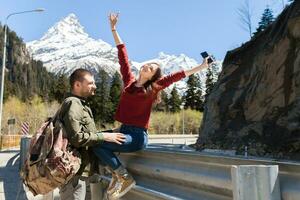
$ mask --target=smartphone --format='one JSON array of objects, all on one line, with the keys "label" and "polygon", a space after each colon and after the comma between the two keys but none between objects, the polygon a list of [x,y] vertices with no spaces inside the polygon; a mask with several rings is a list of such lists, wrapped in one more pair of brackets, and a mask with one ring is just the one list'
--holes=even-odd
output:
[{"label": "smartphone", "polygon": [[212,63],[213,61],[213,59],[211,57],[209,57],[209,56],[207,52],[205,51],[201,53],[201,55],[203,58],[207,58],[208,56],[209,58],[208,59],[208,64]]}]

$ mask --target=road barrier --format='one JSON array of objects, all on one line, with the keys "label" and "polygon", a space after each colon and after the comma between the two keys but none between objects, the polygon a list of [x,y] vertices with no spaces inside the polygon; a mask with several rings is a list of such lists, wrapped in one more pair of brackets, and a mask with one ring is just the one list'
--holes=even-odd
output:
[{"label": "road barrier", "polygon": [[149,143],[152,144],[163,144],[161,143],[168,144],[184,144],[186,145],[195,144],[199,135],[190,135],[184,134],[186,135],[149,135]]},{"label": "road barrier", "polygon": [[[210,200],[256,200],[260,199],[267,200],[275,200],[279,199],[286,200],[300,200],[300,162],[279,161],[268,159],[231,156],[226,156],[197,152],[190,150],[183,150],[168,148],[161,145],[150,145],[147,149],[140,152],[121,154],[120,156],[123,162],[136,180],[137,184],[131,191],[122,198],[122,200],[174,200],[178,199],[197,200],[201,199]],[[90,191],[100,191],[97,195],[91,194],[93,200],[100,200],[104,199],[99,194],[104,194],[103,184],[93,184]],[[107,182],[109,180],[108,176],[103,175],[103,181]]]},{"label": "road barrier", "polygon": [[[234,192],[239,190],[242,187],[246,188],[253,191],[252,196],[247,199],[253,200],[258,199],[262,196],[255,196],[255,191],[261,189],[260,195],[266,196],[266,192],[270,191],[270,199],[296,200],[300,199],[300,162],[289,162],[279,161],[257,158],[248,158],[213,155],[206,154],[189,151],[178,151],[170,149],[152,147],[144,151],[135,153],[121,154],[122,159],[137,181],[138,187],[135,188],[122,198],[130,200],[139,199],[147,200],[150,199],[184,199],[227,200],[234,198]],[[251,165],[250,171],[257,169],[254,173],[256,179],[250,179],[243,177],[244,186],[238,186],[236,183],[237,172],[232,173],[235,169],[243,165]],[[261,179],[269,179],[268,183],[262,184],[265,180]],[[241,196],[234,199],[243,199]],[[266,166],[270,170],[265,170]],[[275,168],[278,167],[277,174]]]}]

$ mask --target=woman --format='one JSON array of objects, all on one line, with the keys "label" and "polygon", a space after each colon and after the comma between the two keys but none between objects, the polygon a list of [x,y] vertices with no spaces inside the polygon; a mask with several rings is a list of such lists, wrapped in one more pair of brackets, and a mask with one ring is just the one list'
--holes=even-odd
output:
[{"label": "woman", "polygon": [[202,64],[195,67],[189,70],[183,70],[163,77],[159,63],[148,63],[142,66],[139,72],[138,80],[136,79],[131,71],[125,46],[117,32],[116,27],[118,19],[118,14],[110,14],[109,17],[111,28],[115,43],[118,49],[118,56],[124,87],[121,95],[120,100],[115,116],[116,120],[122,123],[119,132],[125,134],[126,138],[124,143],[117,144],[108,142],[104,142],[94,148],[95,154],[107,165],[109,170],[112,174],[112,179],[108,188],[107,193],[111,199],[119,198],[128,192],[135,184],[134,180],[121,163],[118,158],[113,152],[132,152],[144,149],[146,147],[148,138],[147,131],[152,105],[160,101],[160,91],[175,82],[180,80],[205,68],[208,66],[206,58]]}]

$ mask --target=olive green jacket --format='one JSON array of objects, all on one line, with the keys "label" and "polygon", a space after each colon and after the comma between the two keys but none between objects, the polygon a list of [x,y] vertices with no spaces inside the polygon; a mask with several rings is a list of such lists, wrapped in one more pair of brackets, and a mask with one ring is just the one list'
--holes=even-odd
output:
[{"label": "olive green jacket", "polygon": [[74,95],[70,95],[70,96],[66,98],[62,104],[59,117],[63,124],[66,131],[69,142],[71,144],[71,148],[74,148],[78,150],[81,156],[82,163],[80,168],[77,174],[81,176],[88,164],[95,159],[93,158],[94,154],[89,147],[97,145],[103,141],[103,135],[95,129],[96,128],[92,112],[90,108],[85,99]]}]

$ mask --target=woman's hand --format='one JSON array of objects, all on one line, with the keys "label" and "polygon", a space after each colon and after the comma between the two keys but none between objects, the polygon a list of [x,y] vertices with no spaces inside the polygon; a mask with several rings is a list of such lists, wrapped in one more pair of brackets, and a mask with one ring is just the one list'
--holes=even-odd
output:
[{"label": "woman's hand", "polygon": [[202,69],[204,69],[209,67],[208,60],[210,57],[206,57],[205,59],[204,57],[202,64],[201,63]]},{"label": "woman's hand", "polygon": [[123,43],[116,29],[116,26],[118,21],[119,13],[111,13],[109,14],[109,18],[112,34],[113,35],[116,46],[122,44],[123,44]]},{"label": "woman's hand", "polygon": [[208,67],[209,66],[208,61],[209,57],[205,58],[204,57],[202,64],[199,65],[191,69],[187,70],[184,71],[186,76],[187,77],[204,69]]},{"label": "woman's hand", "polygon": [[116,25],[118,21],[119,13],[111,13],[109,14],[109,18],[111,29],[112,30],[116,30]]}]

